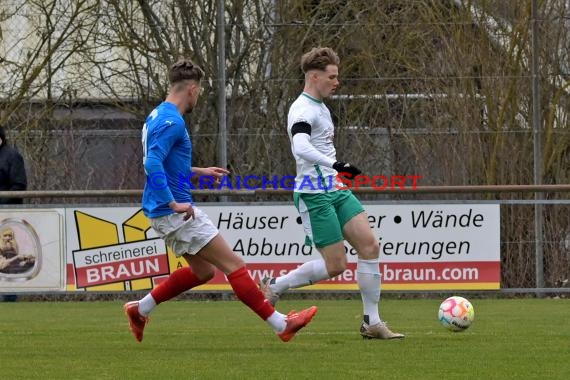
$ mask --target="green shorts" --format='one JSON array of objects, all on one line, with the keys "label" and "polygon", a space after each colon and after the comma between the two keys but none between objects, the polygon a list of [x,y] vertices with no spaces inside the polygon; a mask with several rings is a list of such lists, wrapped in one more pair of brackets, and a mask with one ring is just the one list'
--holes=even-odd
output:
[{"label": "green shorts", "polygon": [[355,216],[365,211],[358,199],[348,190],[338,190],[338,191],[318,193],[294,193],[294,202],[296,207],[300,214],[304,230],[307,237],[306,244],[310,246],[313,241],[317,248],[325,247],[344,240],[342,229],[347,222]]}]

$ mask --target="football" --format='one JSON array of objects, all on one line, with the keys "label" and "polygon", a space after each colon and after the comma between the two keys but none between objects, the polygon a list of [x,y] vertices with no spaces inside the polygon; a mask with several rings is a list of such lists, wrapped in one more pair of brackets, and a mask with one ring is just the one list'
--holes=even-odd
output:
[{"label": "football", "polygon": [[465,298],[458,296],[453,296],[444,300],[439,307],[438,318],[441,324],[448,329],[455,332],[463,331],[470,327],[470,326],[474,320],[474,309],[472,303]]}]

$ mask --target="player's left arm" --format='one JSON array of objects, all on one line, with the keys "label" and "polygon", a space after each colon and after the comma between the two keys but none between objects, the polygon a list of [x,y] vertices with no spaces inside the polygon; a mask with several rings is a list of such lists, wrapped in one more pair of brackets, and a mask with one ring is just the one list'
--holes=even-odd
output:
[{"label": "player's left arm", "polygon": [[229,174],[229,171],[226,169],[218,167],[208,167],[204,168],[200,167],[192,167],[192,172],[196,173],[198,177],[213,177],[214,181],[213,185],[216,186],[220,183],[222,177]]},{"label": "player's left arm", "polygon": [[229,174],[229,172],[227,169],[216,167],[208,167],[204,168],[200,167],[192,167],[192,172],[196,173],[199,176],[206,176],[206,175],[218,177]]}]

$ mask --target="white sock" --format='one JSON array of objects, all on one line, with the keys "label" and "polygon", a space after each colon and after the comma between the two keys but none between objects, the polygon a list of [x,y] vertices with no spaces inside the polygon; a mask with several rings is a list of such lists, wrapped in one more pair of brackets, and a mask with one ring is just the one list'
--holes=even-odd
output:
[{"label": "white sock", "polygon": [[296,288],[312,284],[330,278],[324,260],[319,259],[310,261],[303,264],[297,268],[280,277],[276,278],[274,283],[270,284],[271,289],[277,293],[281,293],[291,288]]},{"label": "white sock", "polygon": [[156,306],[156,302],[149,292],[148,294],[139,301],[139,313],[144,316],[148,316],[151,312]]},{"label": "white sock", "polygon": [[286,327],[287,320],[285,315],[276,311],[275,310],[273,314],[267,318],[266,322],[278,333],[280,333],[284,331]]},{"label": "white sock", "polygon": [[363,303],[363,311],[365,322],[371,325],[381,322],[378,309],[380,297],[380,282],[379,260],[365,260],[359,259],[357,263],[357,280]]}]

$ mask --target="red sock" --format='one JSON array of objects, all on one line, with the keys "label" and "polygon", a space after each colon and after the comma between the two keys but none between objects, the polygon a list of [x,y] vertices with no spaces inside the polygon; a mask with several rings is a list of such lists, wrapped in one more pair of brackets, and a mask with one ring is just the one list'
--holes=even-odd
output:
[{"label": "red sock", "polygon": [[151,291],[151,294],[157,305],[168,300],[190,289],[206,282],[207,281],[200,280],[192,271],[190,267],[183,267],[173,272],[167,280]]},{"label": "red sock", "polygon": [[237,297],[260,317],[265,320],[274,313],[275,309],[264,297],[263,294],[248,273],[245,266],[227,275],[227,278],[233,290]]}]

